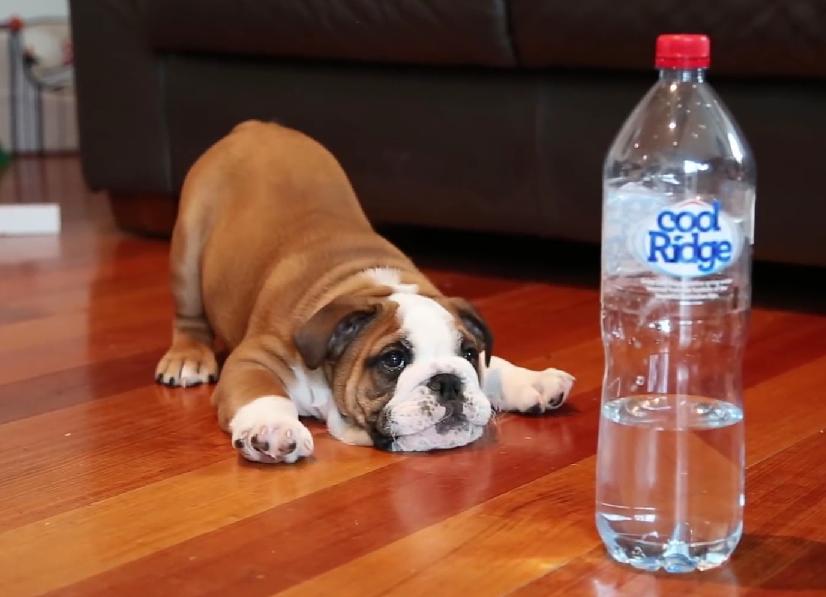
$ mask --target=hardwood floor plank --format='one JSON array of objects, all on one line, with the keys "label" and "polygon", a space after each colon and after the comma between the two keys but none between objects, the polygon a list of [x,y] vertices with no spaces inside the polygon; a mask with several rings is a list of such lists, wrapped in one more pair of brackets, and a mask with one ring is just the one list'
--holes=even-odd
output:
[{"label": "hardwood floor plank", "polygon": [[183,474],[146,485],[65,513],[52,516],[0,534],[0,570],[4,595],[31,595],[49,591],[174,545],[193,537],[254,516],[258,513],[316,492],[396,461],[399,457],[367,449],[345,449],[341,442],[322,437],[317,446],[319,460],[290,467],[240,466],[234,457]]},{"label": "hardwood floor plank", "polygon": [[88,287],[99,280],[116,279],[127,280],[133,275],[151,272],[158,273],[163,280],[168,270],[168,243],[113,234],[106,236],[91,235],[86,231],[55,239],[47,237],[0,238],[0,272],[7,283],[0,287],[0,296],[3,300],[24,296],[28,290],[57,291],[65,289]]},{"label": "hardwood floor plank", "polygon": [[206,388],[199,388],[184,395],[159,386],[145,388],[6,424],[0,427],[0,458],[3,474],[0,478],[0,529],[4,530],[126,491],[231,457],[228,436],[218,429],[211,409],[204,407],[210,391]]},{"label": "hardwood floor plank", "polygon": [[[82,366],[88,366],[96,362],[130,356],[155,350],[160,357],[168,346],[169,338],[169,316],[165,309],[160,312],[151,311],[125,321],[113,323],[102,323],[99,329],[91,322],[87,335],[65,339],[7,353],[4,358],[5,363],[0,372],[0,384],[12,383]],[[147,373],[151,381],[154,367]]]},{"label": "hardwood floor plank", "polygon": [[436,525],[427,528],[285,591],[281,595],[338,595],[342,596],[423,595],[437,587],[442,595],[502,595],[524,582],[564,563],[574,554],[592,549],[594,541],[592,508],[582,506],[593,502],[594,457],[590,457],[518,488]]},{"label": "hardwood floor plank", "polygon": [[[599,334],[598,308],[598,294],[592,289],[554,287],[546,284],[530,284],[511,292],[476,302],[494,332],[494,352],[505,358],[520,362],[526,358],[550,353],[553,349],[577,344],[592,339]],[[554,328],[554,321],[564,321],[565,325]]]},{"label": "hardwood floor plank", "polygon": [[743,365],[743,383],[746,388],[767,379],[826,354],[826,316],[814,316],[806,314],[761,310],[753,311],[750,326],[748,343]]},{"label": "hardwood floor plank", "polygon": [[746,392],[744,411],[746,426],[746,462],[751,466],[796,443],[800,438],[815,434],[826,428],[826,401],[789,401],[789,395],[808,396],[817,396],[826,385],[826,354],[790,371],[764,381]]},{"label": "hardwood floor plank", "polygon": [[[0,321],[8,322],[23,321],[57,315],[81,312],[95,307],[100,303],[112,303],[127,298],[137,292],[166,292],[167,298],[169,294],[168,285],[162,281],[162,276],[155,271],[127,277],[100,279],[96,280],[93,289],[86,285],[45,292],[41,291],[31,292],[15,299],[7,298],[0,307]],[[27,309],[35,313],[35,317],[9,317],[6,312],[16,310]]]},{"label": "hardwood floor plank", "polygon": [[484,298],[502,294],[525,285],[523,281],[494,276],[481,278],[477,275],[459,271],[434,268],[422,268],[423,273],[447,296],[460,296],[472,301],[478,301]]},{"label": "hardwood floor plank", "polygon": [[170,320],[173,309],[168,289],[156,285],[134,290],[125,296],[106,297],[97,299],[89,310],[61,312],[41,318],[10,323],[0,327],[0,358],[31,348],[39,348],[59,341],[84,339],[91,333],[100,333],[136,323],[155,320],[165,317]]},{"label": "hardwood floor plank", "polygon": [[147,376],[151,374],[163,349],[159,347],[145,352],[109,359],[100,359],[90,364],[53,372],[15,382],[0,385],[0,424],[34,416],[95,400],[99,400],[130,391],[148,387]]}]

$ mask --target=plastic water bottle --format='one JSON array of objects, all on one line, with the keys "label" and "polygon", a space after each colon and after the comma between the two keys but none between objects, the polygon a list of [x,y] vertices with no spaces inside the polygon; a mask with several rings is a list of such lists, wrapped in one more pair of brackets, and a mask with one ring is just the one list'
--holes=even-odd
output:
[{"label": "plastic water bottle", "polygon": [[710,569],[724,563],[735,549],[742,532],[744,497],[744,443],[741,370],[750,308],[750,277],[756,171],[749,147],[731,116],[704,78],[710,59],[710,40],[704,35],[661,35],[657,41],[656,62],[660,78],[629,117],[611,147],[604,166],[604,190],[601,301],[602,333],[606,360],[602,398],[597,467],[596,526],[608,552],[616,560],[640,569],[679,572]]}]

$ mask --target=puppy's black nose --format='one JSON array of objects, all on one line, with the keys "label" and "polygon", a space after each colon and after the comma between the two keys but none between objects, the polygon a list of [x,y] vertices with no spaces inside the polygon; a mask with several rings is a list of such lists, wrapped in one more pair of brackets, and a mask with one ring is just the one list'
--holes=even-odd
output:
[{"label": "puppy's black nose", "polygon": [[461,399],[462,381],[458,376],[451,374],[437,374],[430,379],[427,384],[428,389],[434,392],[439,400],[443,402],[453,401],[457,401]]}]

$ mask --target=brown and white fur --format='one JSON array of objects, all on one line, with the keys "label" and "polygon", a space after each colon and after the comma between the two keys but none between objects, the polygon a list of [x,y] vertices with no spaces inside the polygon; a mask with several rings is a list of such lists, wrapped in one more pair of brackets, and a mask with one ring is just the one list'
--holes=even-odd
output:
[{"label": "brown and white fur", "polygon": [[314,417],[326,421],[330,434],[344,442],[401,451],[428,450],[464,445],[480,437],[494,410],[541,412],[558,407],[567,397],[574,378],[556,369],[530,372],[491,355],[491,336],[483,320],[465,300],[444,297],[404,254],[374,231],[364,215],[345,173],[331,154],[309,137],[278,125],[251,121],[240,125],[213,146],[195,163],[185,180],[171,248],[171,279],[176,308],[171,347],[157,365],[156,380],[177,387],[217,381],[218,369],[213,349],[216,338],[231,350],[212,398],[221,427],[231,433],[233,445],[250,461],[291,463],[313,453],[313,438],[298,416]]}]

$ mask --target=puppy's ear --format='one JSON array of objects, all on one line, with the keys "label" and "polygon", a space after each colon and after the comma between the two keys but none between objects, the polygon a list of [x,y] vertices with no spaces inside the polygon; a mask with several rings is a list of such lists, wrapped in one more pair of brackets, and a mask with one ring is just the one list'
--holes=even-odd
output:
[{"label": "puppy's ear", "polygon": [[328,360],[336,360],[341,356],[347,347],[376,316],[379,310],[379,304],[362,298],[345,297],[335,300],[325,306],[315,314],[294,333],[293,340],[308,369],[316,369]]},{"label": "puppy's ear", "polygon": [[456,312],[459,318],[471,334],[484,346],[485,356],[485,363],[488,367],[492,356],[493,338],[492,334],[485,321],[475,308],[466,300],[461,298],[450,298],[449,302]]}]

